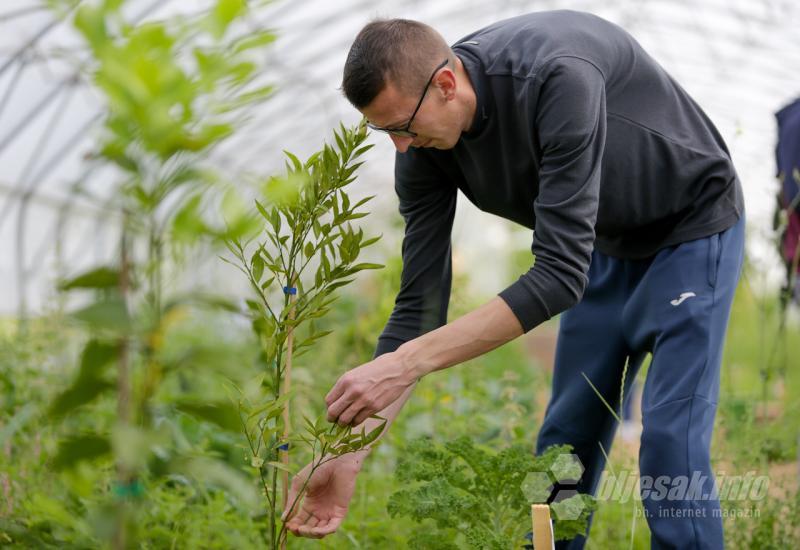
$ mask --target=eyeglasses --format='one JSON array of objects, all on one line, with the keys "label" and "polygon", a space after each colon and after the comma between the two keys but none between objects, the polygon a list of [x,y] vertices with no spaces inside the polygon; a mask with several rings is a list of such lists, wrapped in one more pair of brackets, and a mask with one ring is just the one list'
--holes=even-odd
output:
[{"label": "eyeglasses", "polygon": [[400,137],[417,137],[417,133],[410,131],[410,127],[419,109],[420,108],[434,77],[439,70],[446,66],[449,60],[447,59],[438,65],[431,75],[412,114],[406,125],[402,128],[380,127],[368,122],[366,124],[370,129],[386,133]]}]

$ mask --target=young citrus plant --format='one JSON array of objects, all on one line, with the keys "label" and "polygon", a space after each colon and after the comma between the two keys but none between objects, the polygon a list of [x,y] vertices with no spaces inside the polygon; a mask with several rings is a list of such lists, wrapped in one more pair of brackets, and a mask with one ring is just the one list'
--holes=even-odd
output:
[{"label": "young citrus plant", "polygon": [[284,525],[279,525],[278,514],[287,506],[294,510],[303,496],[305,484],[292,503],[287,503],[290,467],[287,453],[298,443],[309,445],[312,455],[310,475],[326,462],[344,454],[360,450],[374,442],[383,430],[385,422],[369,432],[353,432],[352,428],[327,424],[321,416],[315,422],[305,416],[304,431],[294,434],[290,427],[291,362],[331,331],[317,331],[315,321],[326,314],[337,297],[336,290],[352,282],[359,271],[384,267],[378,264],[357,261],[361,251],[380,237],[365,238],[363,230],[354,228],[352,222],[368,214],[359,209],[373,197],[367,197],[353,204],[344,189],[355,180],[355,172],[362,163],[357,161],[372,145],[363,145],[366,137],[365,125],[352,128],[341,127],[334,135],[336,147],[326,145],[303,163],[289,152],[286,178],[270,178],[264,186],[264,199],[254,202],[263,223],[263,233],[253,242],[245,243],[233,238],[228,245],[235,261],[225,260],[236,266],[246,277],[254,297],[247,300],[253,328],[261,347],[260,362],[264,370],[250,390],[240,389],[236,399],[252,467],[257,470],[266,500],[268,528],[267,535],[269,548],[278,548],[285,544],[288,532]]}]

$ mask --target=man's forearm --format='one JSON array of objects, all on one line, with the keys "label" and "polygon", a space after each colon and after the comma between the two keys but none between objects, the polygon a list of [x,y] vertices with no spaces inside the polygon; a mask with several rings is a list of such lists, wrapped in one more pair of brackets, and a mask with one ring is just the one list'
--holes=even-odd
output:
[{"label": "man's forearm", "polygon": [[[412,381],[397,398],[377,413],[387,421],[381,438],[399,413],[421,377],[429,373],[455,365],[486,353],[523,334],[523,330],[516,316],[502,298],[497,297],[486,304],[446,325],[403,344],[397,349],[351,371],[341,378],[328,397],[329,419],[338,418],[352,403],[360,401],[361,396],[348,394],[350,385],[359,386],[366,378],[372,385],[358,391],[362,396],[381,393],[380,385],[382,376],[375,376],[375,368],[391,374],[385,380],[402,378]],[[368,417],[354,428],[356,432],[373,430],[383,421]],[[359,467],[369,451],[359,451],[351,455]],[[350,381],[345,379],[350,373],[359,373]]]},{"label": "man's forearm", "polygon": [[[483,354],[521,335],[523,331],[516,316],[501,298],[497,297],[488,303],[448,324],[401,345],[395,352],[418,373],[417,379],[431,372],[452,366]],[[387,419],[387,428],[395,419],[417,385],[414,383],[397,399],[377,415]],[[381,421],[374,419],[368,419],[358,426],[358,430],[365,426],[367,432],[379,425]]]},{"label": "man's forearm", "polygon": [[401,345],[396,352],[414,375],[418,379],[432,372],[450,367],[486,353],[520,336],[524,332],[516,316],[502,298],[496,297],[477,309],[437,329]]}]

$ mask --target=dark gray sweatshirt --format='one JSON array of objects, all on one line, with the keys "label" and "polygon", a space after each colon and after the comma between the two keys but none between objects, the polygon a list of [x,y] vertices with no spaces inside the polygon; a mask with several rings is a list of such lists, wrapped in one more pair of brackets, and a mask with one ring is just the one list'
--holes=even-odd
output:
[{"label": "dark gray sweatshirt", "polygon": [[[502,21],[468,35],[453,46],[454,53],[462,60],[478,99],[473,124],[452,150],[412,149],[396,156],[395,185],[406,227],[402,248],[404,270],[395,308],[378,342],[377,356],[445,323],[451,283],[451,232],[458,190],[480,209],[533,229],[532,268],[500,293],[526,331],[579,302],[585,287],[592,249],[617,258],[646,259],[662,248],[713,234],[731,227],[743,213],[742,192],[727,149],[714,125],[686,92],[621,28],[593,15],[570,11],[555,11],[530,14]],[[489,250],[485,260],[493,261]]]}]

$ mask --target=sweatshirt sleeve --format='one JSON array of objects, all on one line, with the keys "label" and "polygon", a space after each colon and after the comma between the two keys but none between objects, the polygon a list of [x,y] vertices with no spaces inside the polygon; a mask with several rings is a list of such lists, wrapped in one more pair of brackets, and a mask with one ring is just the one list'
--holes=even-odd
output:
[{"label": "sweatshirt sleeve", "polygon": [[602,161],[606,131],[605,85],[602,73],[592,64],[579,58],[565,57],[550,61],[538,74],[539,84],[534,80],[528,84],[529,118],[540,147],[539,191],[533,205],[536,220],[532,248],[534,263],[530,270],[499,294],[507,303],[519,320],[525,332],[580,301],[588,280],[587,274],[594,242]]},{"label": "sweatshirt sleeve", "polygon": [[395,165],[395,189],[399,199],[399,210],[405,221],[405,231],[402,247],[403,266],[400,287],[393,311],[378,341],[375,357],[396,350],[401,344],[445,324],[451,288],[451,232],[456,208],[457,188],[436,165],[425,152],[411,150],[403,154],[397,153]]}]

